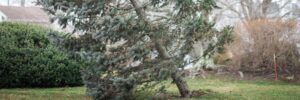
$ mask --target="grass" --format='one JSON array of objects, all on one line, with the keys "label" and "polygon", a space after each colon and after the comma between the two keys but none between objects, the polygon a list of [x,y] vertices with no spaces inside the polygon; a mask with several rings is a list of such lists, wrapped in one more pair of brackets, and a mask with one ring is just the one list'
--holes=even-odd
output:
[{"label": "grass", "polygon": [[13,89],[0,89],[0,100],[90,100],[85,94],[85,88],[83,87],[67,87],[65,88],[31,88],[19,89],[21,88]]},{"label": "grass", "polygon": [[[212,91],[207,94],[200,97],[196,97],[185,100],[300,100],[300,85],[281,82],[254,81],[244,81],[228,80],[213,78],[208,79],[187,79],[190,89],[195,90],[207,90]],[[33,100],[31,99],[38,100],[89,100],[90,98],[85,95],[85,87],[71,87],[69,88],[51,88],[39,89],[41,88],[33,89],[0,89],[0,100]],[[176,87],[172,84],[167,84],[167,90],[169,94],[174,95],[179,95]],[[138,100],[142,99],[151,98],[149,97],[155,93],[144,92],[140,92],[138,96]],[[174,99],[180,99],[179,97]]]},{"label": "grass", "polygon": [[[241,81],[231,80],[209,79],[203,80],[199,79],[188,79],[189,85],[193,90],[201,89],[204,90],[209,90],[214,91],[210,93],[197,98],[192,98],[192,100],[197,100],[201,99],[206,100],[299,100],[300,98],[300,85],[284,83],[282,82],[277,82],[255,81]],[[175,91],[176,87],[173,86],[169,88],[169,91]]]}]

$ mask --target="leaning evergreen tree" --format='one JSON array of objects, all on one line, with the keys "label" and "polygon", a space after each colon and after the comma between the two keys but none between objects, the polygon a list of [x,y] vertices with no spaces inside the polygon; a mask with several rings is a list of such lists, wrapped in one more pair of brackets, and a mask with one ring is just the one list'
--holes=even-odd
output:
[{"label": "leaning evergreen tree", "polygon": [[208,51],[214,51],[228,40],[229,33],[228,29],[223,32],[218,32],[213,29],[214,23],[209,22],[208,16],[211,10],[217,7],[214,0],[39,0],[38,2],[53,17],[53,21],[56,20],[64,27],[71,23],[75,27],[74,32],[80,31],[86,33],[78,38],[69,39],[58,43],[62,43],[72,51],[79,52],[81,56],[92,64],[84,68],[82,72],[84,81],[90,95],[95,99],[132,99],[132,94],[136,87],[141,85],[150,84],[171,78],[178,88],[182,97],[190,97],[190,91],[186,83],[181,76],[181,72],[185,64],[184,57],[189,54],[193,47],[192,45],[199,40],[210,40],[216,36],[220,41],[209,46]]}]

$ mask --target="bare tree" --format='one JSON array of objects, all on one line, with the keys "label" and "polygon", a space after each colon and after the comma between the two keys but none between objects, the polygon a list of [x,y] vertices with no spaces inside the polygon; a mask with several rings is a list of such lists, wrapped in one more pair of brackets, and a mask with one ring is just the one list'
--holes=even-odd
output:
[{"label": "bare tree", "polygon": [[219,0],[218,2],[221,7],[223,8],[221,12],[220,10],[220,15],[223,15],[223,17],[238,19],[245,25],[246,22],[249,21],[259,19],[272,18],[270,19],[277,18],[283,18],[290,14],[292,11],[292,9],[286,10],[288,5],[291,4],[292,0],[282,0],[284,1],[278,0],[280,1],[276,0]]}]

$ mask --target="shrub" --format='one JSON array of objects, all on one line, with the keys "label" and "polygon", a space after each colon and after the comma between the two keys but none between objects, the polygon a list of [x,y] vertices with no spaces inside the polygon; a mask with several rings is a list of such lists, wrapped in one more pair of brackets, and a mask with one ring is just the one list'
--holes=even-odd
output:
[{"label": "shrub", "polygon": [[47,29],[43,27],[33,25],[17,23],[11,23],[5,22],[0,24],[0,64],[0,88],[7,87],[41,87],[64,86],[70,86],[81,85],[82,83],[80,72],[80,66],[83,65],[81,61],[59,50],[51,44],[45,35]]},{"label": "shrub", "polygon": [[219,65],[224,65],[230,62],[233,56],[232,52],[227,50],[223,50],[223,52],[218,52],[214,53],[213,57],[212,55],[213,62],[214,64]]},{"label": "shrub", "polygon": [[[273,73],[274,69],[274,61],[278,66],[279,72],[284,73],[289,73],[298,70],[299,62],[299,55],[298,50],[296,44],[296,39],[294,38],[296,35],[296,22],[292,20],[284,20],[278,19],[274,20],[268,19],[261,19],[255,20],[247,21],[244,27],[237,26],[235,32],[235,39],[233,43],[229,44],[228,49],[232,52],[234,56],[230,65],[237,69],[248,72],[253,72],[260,73],[264,74]],[[275,56],[275,61],[274,59]]]}]

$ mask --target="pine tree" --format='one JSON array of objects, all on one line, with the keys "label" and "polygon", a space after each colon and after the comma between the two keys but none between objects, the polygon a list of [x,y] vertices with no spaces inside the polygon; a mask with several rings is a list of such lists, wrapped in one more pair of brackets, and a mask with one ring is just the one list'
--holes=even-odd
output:
[{"label": "pine tree", "polygon": [[[181,76],[182,69],[186,64],[183,58],[191,51],[195,42],[199,40],[209,40],[216,36],[225,36],[213,29],[214,23],[209,22],[208,16],[211,10],[217,7],[214,0],[39,0],[38,3],[53,16],[53,20],[58,20],[60,24],[65,28],[71,22],[75,27],[75,31],[85,32],[86,34],[75,40],[78,42],[65,43],[66,46],[73,49],[73,51],[80,51],[81,56],[92,63],[91,66],[88,66],[82,71],[84,82],[88,89],[88,93],[95,99],[130,99],[137,86],[146,86],[172,78],[179,90],[182,97],[190,97],[190,91],[186,83]],[[209,47],[209,51],[213,51],[215,46],[223,43],[218,43]],[[116,46],[109,47],[108,45],[115,45],[115,43],[120,43]],[[226,38],[219,39],[226,43]],[[141,62],[138,64],[131,64],[134,62]]]}]

